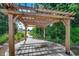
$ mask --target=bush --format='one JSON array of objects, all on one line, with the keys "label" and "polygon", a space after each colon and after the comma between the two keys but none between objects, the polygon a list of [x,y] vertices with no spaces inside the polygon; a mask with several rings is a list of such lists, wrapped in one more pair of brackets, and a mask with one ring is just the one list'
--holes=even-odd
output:
[{"label": "bush", "polygon": [[[65,42],[65,28],[62,22],[60,22],[58,23],[53,24],[53,26],[48,25],[45,29],[45,40],[55,42],[65,44],[61,42]],[[40,38],[38,39],[44,38],[43,35],[43,30],[39,29],[41,28],[35,27],[35,29],[34,27],[30,33],[31,34],[33,38]]]},{"label": "bush", "polygon": [[71,40],[71,44],[72,46],[71,47],[75,45],[79,44],[79,27],[75,27],[71,29],[71,38],[70,42]]},{"label": "bush", "polygon": [[[4,34],[0,36],[0,45],[3,45],[6,41],[7,43],[8,38],[8,34]],[[24,33],[22,32],[18,32],[15,34],[15,38],[17,42],[18,41],[22,40],[23,36],[24,38]]]},{"label": "bush", "polygon": [[16,41],[18,41],[22,40],[23,36],[24,38],[24,33],[22,32],[17,32],[15,36]]},{"label": "bush", "polygon": [[43,32],[40,28],[37,27],[33,28],[31,32],[28,33],[34,38],[38,38],[39,39],[43,38]]},{"label": "bush", "polygon": [[8,35],[6,34],[2,34],[4,35],[0,36],[0,45],[3,45],[6,41],[7,43],[8,37]]},{"label": "bush", "polygon": [[59,23],[54,23],[51,27],[49,24],[46,28],[46,40],[54,42],[59,43],[64,45],[65,39],[65,28],[62,22],[57,22]]}]

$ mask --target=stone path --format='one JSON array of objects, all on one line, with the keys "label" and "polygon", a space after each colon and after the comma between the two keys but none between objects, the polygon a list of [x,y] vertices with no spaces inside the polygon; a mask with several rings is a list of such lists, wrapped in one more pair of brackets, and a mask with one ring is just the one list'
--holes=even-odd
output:
[{"label": "stone path", "polygon": [[[43,40],[33,39],[30,37],[31,38],[27,38],[26,44],[24,44],[24,41],[22,41],[16,44],[15,46],[16,52],[16,56],[50,56],[48,55],[53,56],[69,56],[65,53],[65,49],[63,45],[62,47],[62,45],[51,42],[45,41]],[[8,55],[8,52],[6,52],[5,55]]]}]

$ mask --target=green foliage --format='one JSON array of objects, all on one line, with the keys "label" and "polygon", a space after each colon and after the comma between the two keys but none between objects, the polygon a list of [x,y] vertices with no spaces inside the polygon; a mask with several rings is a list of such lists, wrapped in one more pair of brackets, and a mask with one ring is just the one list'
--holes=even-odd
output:
[{"label": "green foliage", "polygon": [[[46,34],[44,35],[46,36],[45,39],[46,40],[59,43],[63,44],[64,44],[65,37],[65,33],[64,26],[62,22],[57,23],[53,24],[53,26],[48,25],[45,30]],[[33,37],[34,38],[43,38],[43,30],[39,29],[41,28],[36,27],[34,28],[33,29],[30,33]],[[62,42],[63,42],[64,43],[62,43]]]},{"label": "green foliage", "polygon": [[17,41],[19,41],[23,39],[24,35],[24,33],[22,32],[17,32],[15,35],[16,42]]},{"label": "green foliage", "polygon": [[53,26],[47,26],[46,31],[46,38],[47,40],[56,42],[60,43],[64,42],[65,36],[65,32],[63,23],[60,22],[58,23],[53,24]]},{"label": "green foliage", "polygon": [[79,44],[79,27],[75,27],[71,29],[71,45],[73,46],[77,44]]},{"label": "green foliage", "polygon": [[[2,45],[8,41],[8,34],[4,34],[0,36],[0,45]],[[24,35],[24,33],[22,32],[17,32],[15,35],[15,40],[17,41],[21,41],[23,39]]]},{"label": "green foliage", "polygon": [[8,28],[8,20],[7,16],[0,12],[0,35],[1,35],[7,32]]},{"label": "green foliage", "polygon": [[5,44],[3,43],[7,42],[8,38],[8,35],[6,34],[2,34],[4,35],[0,36],[0,45]]},{"label": "green foliage", "polygon": [[33,29],[29,34],[33,36],[33,38],[43,38],[43,34],[42,30],[38,27],[37,27],[33,28]]}]

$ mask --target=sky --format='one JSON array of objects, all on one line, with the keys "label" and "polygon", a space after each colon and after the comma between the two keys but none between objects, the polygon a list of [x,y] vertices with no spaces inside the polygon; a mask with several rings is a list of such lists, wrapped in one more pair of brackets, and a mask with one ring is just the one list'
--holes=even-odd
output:
[{"label": "sky", "polygon": [[22,6],[33,7],[34,4],[32,3],[19,3],[21,7]]}]

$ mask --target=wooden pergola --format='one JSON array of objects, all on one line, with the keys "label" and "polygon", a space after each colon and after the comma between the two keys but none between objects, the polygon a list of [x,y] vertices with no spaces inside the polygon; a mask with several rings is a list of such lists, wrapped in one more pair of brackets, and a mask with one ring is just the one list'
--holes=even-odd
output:
[{"label": "wooden pergola", "polygon": [[[14,56],[15,54],[15,45],[14,41],[15,41],[14,35],[14,31],[15,25],[14,25],[16,21],[16,19],[17,19],[22,22],[25,26],[25,40],[26,42],[26,37],[27,35],[26,34],[27,30],[26,30],[28,26],[37,26],[44,30],[44,38],[45,36],[45,27],[50,24],[53,24],[57,22],[62,22],[64,24],[65,28],[65,47],[66,53],[70,53],[70,22],[73,18],[74,14],[72,11],[71,13],[65,12],[54,11],[42,8],[43,9],[39,8],[32,8],[26,7],[16,6],[13,4],[3,4],[4,8],[2,9],[0,9],[0,11],[6,14],[7,16],[8,14],[8,18],[9,24],[8,22],[9,26],[9,54],[10,56]],[[24,12],[19,12],[16,10],[21,10]],[[27,10],[31,12],[26,12]]]}]

